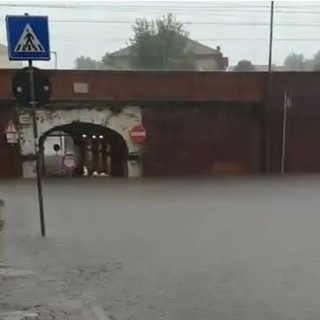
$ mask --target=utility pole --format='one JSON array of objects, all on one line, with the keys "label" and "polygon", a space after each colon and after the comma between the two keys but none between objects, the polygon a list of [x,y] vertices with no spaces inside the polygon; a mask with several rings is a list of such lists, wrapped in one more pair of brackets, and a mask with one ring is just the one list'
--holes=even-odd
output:
[{"label": "utility pole", "polygon": [[270,26],[269,43],[269,50],[268,67],[268,72],[271,73],[272,71],[272,64],[273,46],[273,39],[274,21],[274,1],[271,1],[270,16]]},{"label": "utility pole", "polygon": [[268,68],[267,91],[266,105],[265,112],[265,169],[266,173],[270,173],[271,160],[271,156],[270,131],[270,114],[272,106],[272,95],[273,91],[272,84],[272,67],[273,45],[273,41],[274,19],[274,1],[271,1],[270,6],[270,16],[269,39],[269,45]]}]

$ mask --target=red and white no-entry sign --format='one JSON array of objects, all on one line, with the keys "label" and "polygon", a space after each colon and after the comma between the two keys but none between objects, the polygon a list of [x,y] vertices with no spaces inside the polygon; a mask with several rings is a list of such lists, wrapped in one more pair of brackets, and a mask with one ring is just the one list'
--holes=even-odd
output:
[{"label": "red and white no-entry sign", "polygon": [[146,131],[143,125],[137,125],[133,127],[130,132],[130,136],[131,140],[135,143],[141,143],[145,141],[146,137]]},{"label": "red and white no-entry sign", "polygon": [[67,153],[69,154],[65,154],[62,159],[62,165],[65,170],[69,170],[70,171],[76,168],[77,166],[77,159],[75,155],[71,153]]}]

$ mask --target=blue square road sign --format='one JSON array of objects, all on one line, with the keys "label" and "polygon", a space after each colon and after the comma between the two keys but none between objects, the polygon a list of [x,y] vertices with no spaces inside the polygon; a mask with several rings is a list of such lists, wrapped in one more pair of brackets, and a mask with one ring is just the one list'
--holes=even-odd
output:
[{"label": "blue square road sign", "polygon": [[50,60],[50,44],[49,37],[48,16],[34,16],[24,15],[22,16],[6,16],[6,23],[8,47],[9,60]]}]

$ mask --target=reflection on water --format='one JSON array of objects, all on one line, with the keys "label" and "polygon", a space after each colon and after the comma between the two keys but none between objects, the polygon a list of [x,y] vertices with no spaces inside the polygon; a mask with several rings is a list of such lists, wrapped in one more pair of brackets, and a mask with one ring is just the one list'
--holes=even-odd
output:
[{"label": "reflection on water", "polygon": [[0,199],[0,232],[1,232],[4,226],[4,222],[2,216],[2,209],[4,205],[4,204],[3,200]]},{"label": "reflection on water", "polygon": [[4,226],[4,222],[2,212],[3,206],[4,204],[2,200],[0,198],[0,268],[3,261],[3,248],[2,233]]}]

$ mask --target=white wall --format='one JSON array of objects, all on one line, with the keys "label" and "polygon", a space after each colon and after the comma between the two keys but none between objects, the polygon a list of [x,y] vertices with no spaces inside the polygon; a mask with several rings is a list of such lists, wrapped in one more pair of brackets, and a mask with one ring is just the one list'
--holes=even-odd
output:
[{"label": "white wall", "polygon": [[[119,114],[114,114],[107,108],[100,108],[88,109],[82,108],[63,110],[55,110],[51,111],[47,110],[41,110],[37,111],[38,127],[39,138],[40,137],[49,130],[57,126],[69,124],[76,121],[79,122],[86,122],[104,126],[115,131],[121,135],[124,139],[126,141],[129,153],[134,152],[138,152],[141,150],[141,146],[131,142],[129,135],[129,131],[136,125],[142,123],[141,107],[127,107]],[[35,153],[34,147],[33,132],[31,116],[28,110],[25,110],[20,113],[20,143],[22,155],[31,155]],[[23,162],[23,177],[28,178],[35,177],[35,161],[28,161]],[[128,173],[129,177],[141,176],[140,166],[128,162]]]}]

